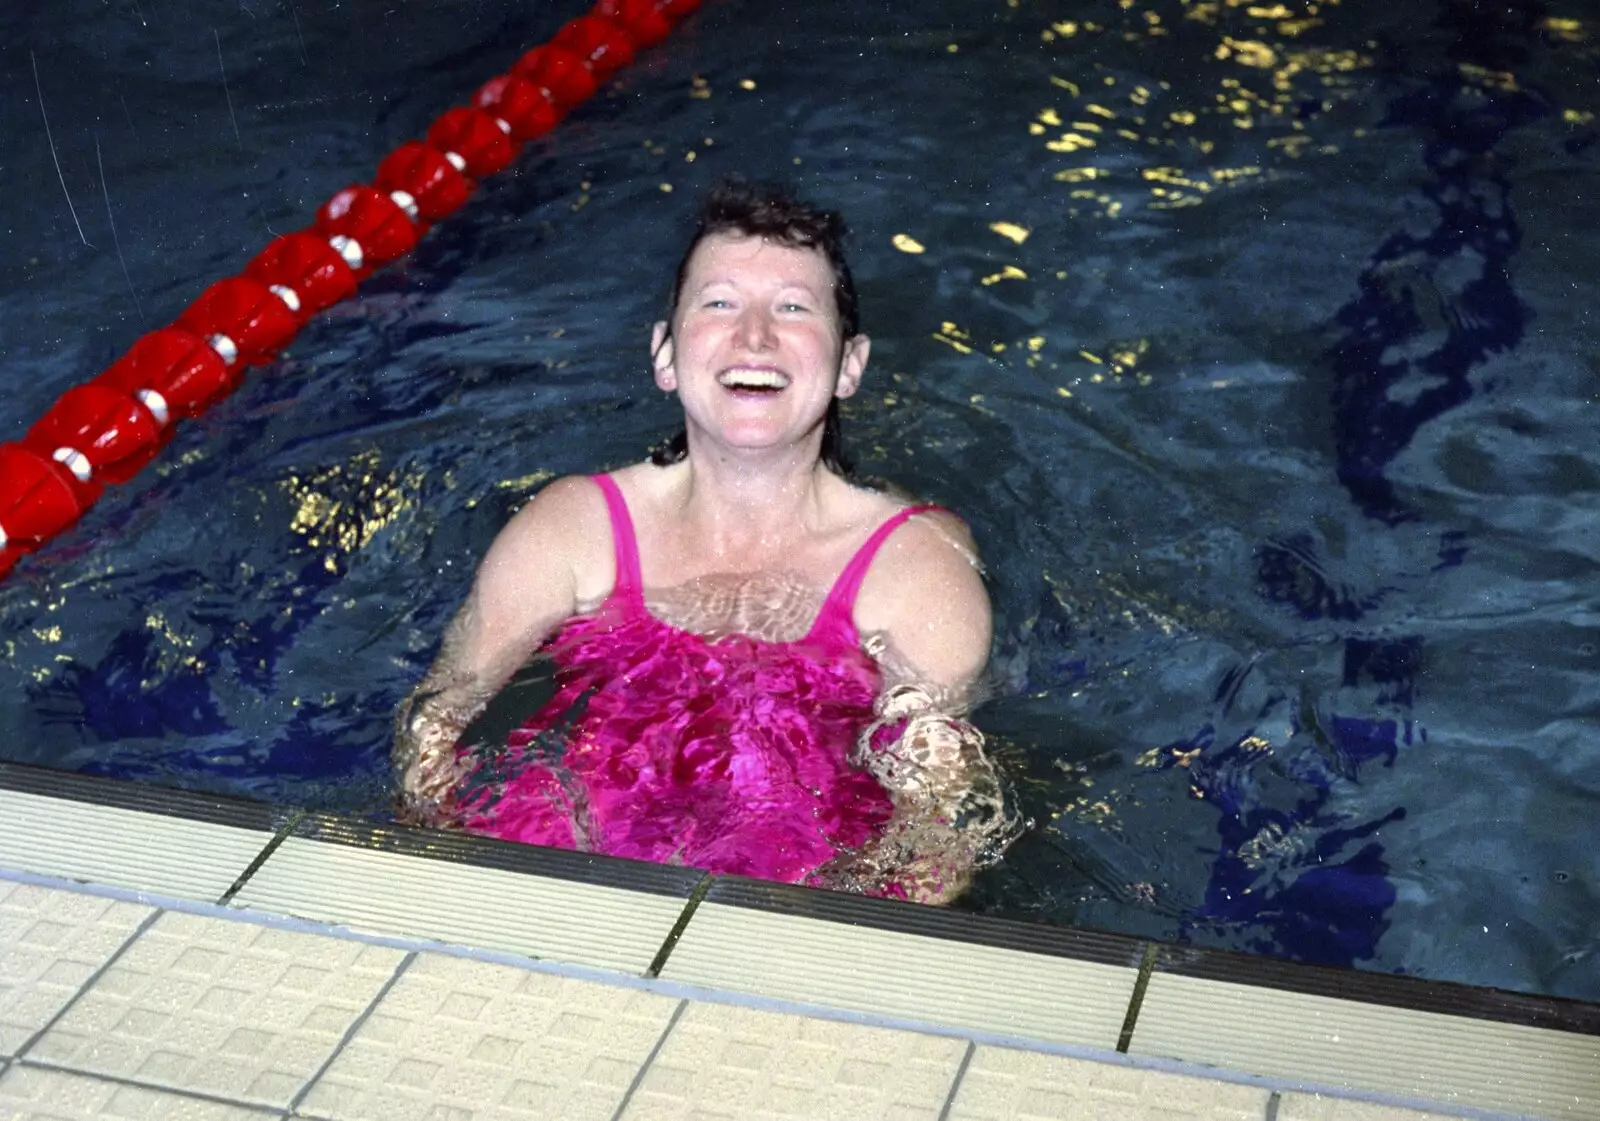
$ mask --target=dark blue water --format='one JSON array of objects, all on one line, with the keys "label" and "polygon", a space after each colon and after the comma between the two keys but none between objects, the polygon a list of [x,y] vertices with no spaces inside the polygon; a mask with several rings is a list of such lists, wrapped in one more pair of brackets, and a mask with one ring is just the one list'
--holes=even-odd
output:
[{"label": "dark blue water", "polygon": [[[5,759],[278,801],[385,814],[390,711],[425,668],[484,548],[511,511],[548,476],[635,461],[674,424],[642,360],[695,195],[726,171],[785,177],[849,216],[875,370],[845,415],[863,469],[965,512],[984,546],[997,613],[996,696],[979,714],[1033,827],[962,906],[1298,958],[1600,1000],[1600,880],[1591,843],[1600,806],[1600,623],[1595,600],[1600,468],[1593,437],[1600,25],[1576,0],[1054,3],[769,5],[714,2],[433,232],[413,256],[300,334],[287,356],[181,434],[163,458],[0,584]],[[4,439],[282,232],[580,9],[495,2],[296,6],[284,1],[78,0],[0,16],[0,355],[9,374]]]}]

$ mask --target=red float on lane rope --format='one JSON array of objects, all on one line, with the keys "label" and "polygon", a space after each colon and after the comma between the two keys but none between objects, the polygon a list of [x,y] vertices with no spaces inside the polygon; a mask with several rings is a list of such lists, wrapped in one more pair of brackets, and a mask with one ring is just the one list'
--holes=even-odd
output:
[{"label": "red float on lane rope", "polygon": [[105,384],[90,383],[69,389],[26,434],[23,445],[67,467],[81,483],[124,483],[156,456],[166,439],[163,426],[148,407],[130,395]]},{"label": "red float on lane rope", "polygon": [[229,367],[205,340],[178,327],[167,327],[141,337],[126,354],[89,384],[102,384],[125,393],[144,404],[158,422],[164,425],[183,417],[193,417],[238,386],[242,373],[242,366]]},{"label": "red float on lane rope", "polygon": [[460,159],[459,170],[476,180],[504,169],[516,155],[517,147],[510,138],[508,129],[500,127],[492,114],[476,108],[457,107],[447,111],[428,129],[427,142],[443,153],[453,166]]},{"label": "red float on lane rope", "polygon": [[523,142],[549,132],[560,121],[562,114],[544,88],[514,73],[497,76],[480,87],[473,99],[475,105],[508,126],[508,134],[514,141]]},{"label": "red float on lane rope", "polygon": [[244,275],[271,287],[278,286],[289,288],[295,293],[300,306],[296,314],[302,325],[317,314],[356,293],[356,276],[344,259],[332,248],[327,238],[314,233],[301,231],[280,236],[247,265]]},{"label": "red float on lane rope", "polygon": [[602,0],[596,5],[595,13],[613,21],[624,28],[636,49],[644,49],[665,39],[672,31],[673,21],[660,10],[655,0]]},{"label": "red float on lane rope", "polygon": [[69,468],[19,443],[0,444],[0,479],[4,479],[4,493],[0,497],[0,548],[28,551],[58,534],[78,519],[99,494],[98,485],[79,481]]},{"label": "red float on lane rope", "polygon": [[247,276],[236,276],[219,281],[207,289],[176,321],[176,325],[204,338],[217,351],[227,365],[256,365],[271,362],[301,326],[296,316],[300,299],[291,290],[286,294]]},{"label": "red float on lane rope", "polygon": [[602,83],[633,62],[635,54],[634,45],[622,27],[601,15],[588,15],[569,21],[552,40],[552,45],[570,50],[581,58],[591,69],[597,82]]},{"label": "red float on lane rope", "polygon": [[512,73],[524,78],[547,91],[553,103],[563,113],[594,94],[598,86],[596,75],[583,57],[574,51],[552,43],[537,47],[524,54],[512,68]]},{"label": "red float on lane rope", "polygon": [[431,223],[446,217],[464,204],[472,189],[472,182],[438,150],[426,144],[414,141],[406,144],[389,155],[379,167],[375,180],[376,187],[387,192],[404,191],[414,199],[421,219]]},{"label": "red float on lane rope", "polygon": [[492,79],[476,90],[473,106],[450,109],[433,122],[425,140],[405,143],[382,162],[372,183],[347,186],[319,209],[313,228],[278,237],[250,262],[243,274],[213,283],[173,324],[142,336],[125,354],[94,379],[63,394],[21,441],[0,445],[0,578],[30,551],[72,525],[111,483],[126,482],[170,440],[176,420],[194,416],[237,387],[247,366],[271,362],[309,319],[353,294],[359,279],[410,251],[429,226],[463,206],[477,180],[501,170],[513,160],[521,143],[542,135],[645,48],[663,40],[676,22],[699,7],[701,0],[600,0],[592,12],[565,24],[550,42],[525,53],[509,73]]},{"label": "red float on lane rope", "polygon": [[317,213],[316,226],[358,275],[363,277],[375,269],[408,253],[416,245],[417,229],[408,209],[415,209],[415,202],[408,197],[401,199],[367,185],[353,185],[336,193]]}]

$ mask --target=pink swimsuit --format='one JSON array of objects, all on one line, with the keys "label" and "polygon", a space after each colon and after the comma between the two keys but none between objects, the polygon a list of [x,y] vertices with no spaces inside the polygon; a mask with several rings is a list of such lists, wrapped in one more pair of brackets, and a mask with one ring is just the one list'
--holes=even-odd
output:
[{"label": "pink swimsuit", "polygon": [[511,774],[469,793],[462,801],[465,829],[502,838],[796,883],[842,850],[858,847],[878,834],[890,816],[890,799],[872,775],[848,762],[860,733],[872,719],[881,675],[861,646],[851,613],[862,580],[880,545],[910,516],[939,507],[915,506],[900,510],[881,525],[845,566],[808,633],[796,642],[764,642],[738,634],[710,640],[655,619],[644,604],[636,538],[624,498],[609,476],[594,476],[608,504],[616,563],[615,587],[596,613],[570,619],[546,647],[557,667],[555,697],[510,737]]}]

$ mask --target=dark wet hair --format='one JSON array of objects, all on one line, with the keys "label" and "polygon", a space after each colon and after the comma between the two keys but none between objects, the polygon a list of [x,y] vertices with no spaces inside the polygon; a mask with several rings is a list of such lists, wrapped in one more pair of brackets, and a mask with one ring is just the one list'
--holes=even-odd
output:
[{"label": "dark wet hair", "polygon": [[[795,199],[783,186],[769,182],[752,182],[739,177],[728,177],[715,184],[702,204],[694,233],[677,267],[667,318],[669,334],[692,254],[702,241],[713,235],[735,235],[761,238],[785,247],[816,249],[826,257],[834,276],[834,293],[845,341],[860,333],[858,298],[843,248],[848,232],[841,214]],[[826,415],[820,456],[826,467],[845,477],[853,473],[853,463],[843,450],[839,398],[832,399]],[[687,455],[687,430],[683,430],[652,452],[651,460],[660,467],[680,461]]]}]

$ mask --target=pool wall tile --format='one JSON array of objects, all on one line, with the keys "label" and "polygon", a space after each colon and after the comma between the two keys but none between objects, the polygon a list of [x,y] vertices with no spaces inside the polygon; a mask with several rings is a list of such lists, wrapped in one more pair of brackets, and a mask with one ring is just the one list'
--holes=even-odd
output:
[{"label": "pool wall tile", "polygon": [[259,829],[0,788],[0,868],[207,902],[218,901],[273,837],[269,828]]},{"label": "pool wall tile", "polygon": [[1101,1121],[1105,1119],[1152,1117],[1168,1121],[1261,1121],[1266,1117],[1270,1094],[1266,1089],[1164,1072],[985,1045],[976,1050],[952,1102],[946,1121]]},{"label": "pool wall tile", "polygon": [[103,1121],[106,1117],[126,1121],[263,1121],[280,1118],[282,1112],[212,1101],[62,1071],[15,1066],[0,1074],[0,1115],[11,1121]]},{"label": "pool wall tile", "polygon": [[159,1089],[185,1090],[269,1107],[285,1107],[321,1068],[391,978],[404,955],[385,947],[221,919],[167,912],[139,936],[23,1057],[29,1061],[130,1080]]},{"label": "pool wall tile", "polygon": [[387,935],[401,935],[641,975],[666,940],[685,905],[690,878],[679,896],[514,871],[296,836],[285,840],[243,886],[231,904]]},{"label": "pool wall tile", "polygon": [[52,1020],[153,912],[152,908],[71,891],[0,881],[0,1056],[12,1056]]},{"label": "pool wall tile", "polygon": [[375,1008],[299,1105],[300,1114],[340,1121],[422,1121],[459,1114],[477,1118],[514,1117],[522,1121],[609,1121],[681,1002],[665,996],[439,954],[419,954]]},{"label": "pool wall tile", "polygon": [[1459,1115],[1437,1113],[1312,1094],[1284,1094],[1281,1099],[1275,1121],[1459,1121]]},{"label": "pool wall tile", "polygon": [[964,1040],[726,1005],[693,1002],[673,1026],[619,1121],[686,1121],[691,1118],[804,1118],[808,1121],[937,1121],[967,1047]]},{"label": "pool wall tile", "polygon": [[1579,1121],[1600,1117],[1600,1036],[1467,1017],[1161,972],[1151,977],[1131,1040],[1130,1054],[1209,1065],[1253,1075],[1450,1106]]},{"label": "pool wall tile", "polygon": [[1115,1047],[1137,974],[1132,968],[834,921],[707,901],[699,906],[660,973],[665,980],[944,1026],[1111,1050]]}]

